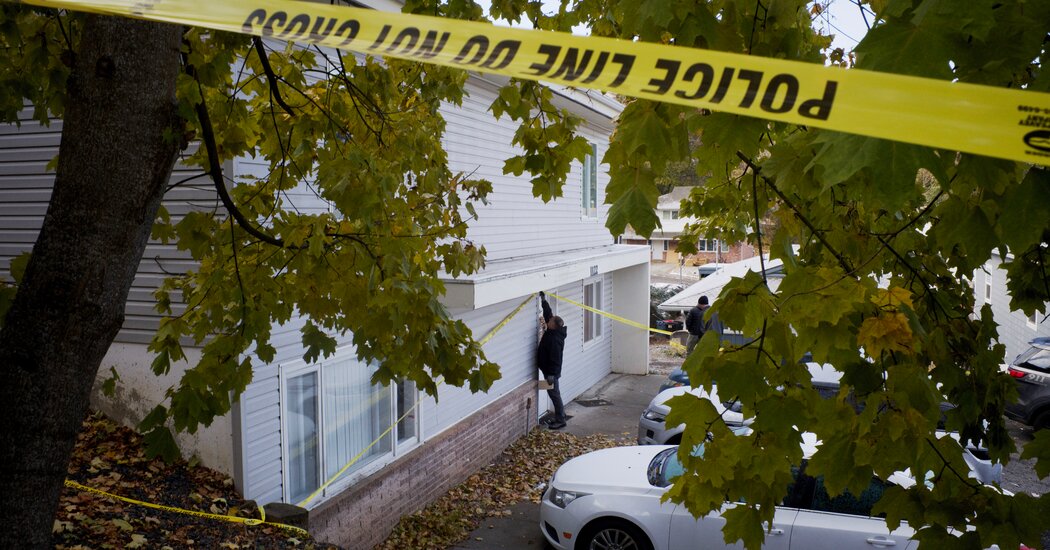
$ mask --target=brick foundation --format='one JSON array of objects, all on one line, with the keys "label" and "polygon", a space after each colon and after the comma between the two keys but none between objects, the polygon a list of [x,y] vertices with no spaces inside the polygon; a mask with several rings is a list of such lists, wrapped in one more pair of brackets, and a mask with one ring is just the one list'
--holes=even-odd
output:
[{"label": "brick foundation", "polygon": [[535,426],[535,382],[522,385],[449,429],[426,441],[403,457],[312,510],[309,517],[310,531],[316,539],[354,550],[366,550],[385,540],[402,516],[418,511],[485,466],[489,465],[504,449],[526,433],[526,426]]}]

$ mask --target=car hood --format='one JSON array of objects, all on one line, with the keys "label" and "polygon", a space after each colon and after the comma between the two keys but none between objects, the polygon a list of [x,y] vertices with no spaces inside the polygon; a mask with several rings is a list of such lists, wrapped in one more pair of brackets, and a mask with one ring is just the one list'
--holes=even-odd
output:
[{"label": "car hood", "polygon": [[645,492],[659,489],[648,482],[647,469],[652,460],[659,452],[672,446],[628,446],[594,451],[570,460],[562,465],[557,471],[553,479],[553,485],[561,491],[578,491],[592,493],[596,490],[608,491]]}]

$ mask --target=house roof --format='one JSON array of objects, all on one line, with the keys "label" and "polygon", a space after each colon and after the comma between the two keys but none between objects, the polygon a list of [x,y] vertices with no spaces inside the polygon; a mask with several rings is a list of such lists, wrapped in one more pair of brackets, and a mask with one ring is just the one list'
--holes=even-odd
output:
[{"label": "house roof", "polygon": [[530,293],[546,290],[599,275],[631,267],[648,267],[650,255],[649,246],[616,244],[603,246],[511,258],[487,262],[484,268],[473,274],[454,277],[447,274],[440,274],[447,290],[442,302],[452,311],[477,309],[512,299],[520,299]]},{"label": "house roof", "polygon": [[671,209],[678,208],[682,200],[688,197],[693,188],[688,186],[676,186],[669,193],[659,196],[657,209]]},{"label": "house roof", "polygon": [[764,259],[767,278],[771,289],[775,291],[779,285],[783,272],[783,262],[779,259],[770,260],[767,254],[762,257],[755,257],[724,265],[721,269],[693,284],[659,305],[658,309],[665,311],[685,311],[695,307],[700,296],[707,295],[712,302],[733,278],[743,277],[749,271],[760,272],[762,268],[762,263]]}]

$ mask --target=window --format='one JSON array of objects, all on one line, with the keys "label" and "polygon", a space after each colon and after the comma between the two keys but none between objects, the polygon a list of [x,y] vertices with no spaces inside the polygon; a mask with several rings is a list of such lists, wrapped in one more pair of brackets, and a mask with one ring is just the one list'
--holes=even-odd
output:
[{"label": "window", "polygon": [[990,271],[986,273],[985,280],[985,284],[984,303],[991,303],[992,289],[992,274]]},{"label": "window", "polygon": [[396,397],[397,401],[396,410],[397,417],[399,421],[397,425],[397,440],[399,444],[408,441],[414,440],[418,432],[417,427],[418,410],[415,408],[416,402],[416,387],[414,382],[410,381],[406,381],[396,384]]},{"label": "window", "polygon": [[298,502],[305,498],[319,486],[319,460],[317,422],[318,418],[317,371],[290,378],[287,384],[288,405],[286,411],[285,425],[287,432],[288,459],[287,464],[288,499],[293,502]]},{"label": "window", "polygon": [[592,152],[587,154],[584,160],[583,165],[582,200],[582,209],[584,217],[597,217],[597,144],[590,144]]},{"label": "window", "polygon": [[873,477],[871,483],[860,495],[856,496],[847,491],[835,497],[830,496],[824,485],[822,476],[816,476],[815,481],[813,495],[809,509],[860,516],[871,516],[872,507],[882,496],[886,489],[891,485]]},{"label": "window", "polygon": [[662,210],[662,218],[666,220],[675,220],[679,219],[680,211],[678,210]]},{"label": "window", "polygon": [[[589,342],[598,338],[602,335],[601,317],[592,311],[584,310],[584,342]],[[597,309],[601,309],[602,305],[602,283],[597,281],[584,285],[584,303],[588,306]]]},{"label": "window", "polygon": [[701,252],[718,252],[721,248],[721,243],[716,239],[700,239],[697,243],[697,250]]},{"label": "window", "polygon": [[[372,386],[371,378],[378,366],[361,363],[349,350],[343,350],[335,360],[297,369],[285,378],[284,425],[286,436],[286,498],[293,503],[299,502],[337,474],[343,479],[382,458],[395,454],[398,446],[412,444],[418,441],[417,391],[414,383],[406,382],[385,386]],[[350,466],[340,474],[340,470],[352,462]],[[395,430],[388,429],[396,422]]]}]

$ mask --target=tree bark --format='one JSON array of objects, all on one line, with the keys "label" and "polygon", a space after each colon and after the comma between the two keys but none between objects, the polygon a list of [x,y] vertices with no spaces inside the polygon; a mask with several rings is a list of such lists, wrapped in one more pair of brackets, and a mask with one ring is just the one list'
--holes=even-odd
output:
[{"label": "tree bark", "polygon": [[0,413],[0,514],[7,528],[0,530],[0,548],[51,548],[52,524],[69,461],[100,363],[123,322],[125,303],[177,155],[183,127],[176,114],[175,83],[179,68],[181,27],[119,18],[89,16],[84,24],[82,38],[69,82],[57,174],[51,202],[23,280],[0,333]]}]

